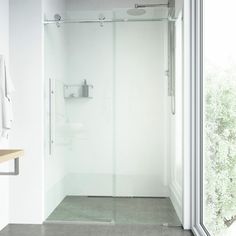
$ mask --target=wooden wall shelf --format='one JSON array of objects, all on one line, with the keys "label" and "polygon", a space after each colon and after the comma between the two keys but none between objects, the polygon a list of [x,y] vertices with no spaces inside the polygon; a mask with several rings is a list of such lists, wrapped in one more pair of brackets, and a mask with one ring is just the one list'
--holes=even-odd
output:
[{"label": "wooden wall shelf", "polygon": [[18,175],[19,173],[19,157],[23,156],[24,155],[24,151],[19,149],[13,150],[15,149],[4,149],[0,150],[0,163],[6,162],[12,160],[14,160],[14,172],[0,172],[0,175]]}]

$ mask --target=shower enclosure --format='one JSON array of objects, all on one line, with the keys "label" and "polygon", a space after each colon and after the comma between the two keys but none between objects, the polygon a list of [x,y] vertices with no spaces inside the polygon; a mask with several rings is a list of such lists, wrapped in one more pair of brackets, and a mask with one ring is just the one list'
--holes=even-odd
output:
[{"label": "shower enclosure", "polygon": [[[176,18],[174,8],[170,5],[164,6],[137,6],[133,9],[119,9],[111,11],[70,11],[64,17],[56,13],[54,19],[45,21],[45,91],[46,97],[45,136],[45,214],[46,222],[59,222],[71,221],[75,222],[136,223],[181,225],[170,199],[170,190],[171,176],[176,175],[181,180],[181,173],[171,173],[171,162],[175,160],[177,165],[181,165],[181,157],[171,158],[182,153],[176,146],[176,132],[181,132],[181,93],[175,89],[181,87],[181,72],[175,69],[176,35],[177,21],[181,25],[181,16]],[[176,85],[176,76],[179,72],[180,85]],[[178,53],[181,54],[181,45]],[[178,121],[180,126],[176,127]]]}]

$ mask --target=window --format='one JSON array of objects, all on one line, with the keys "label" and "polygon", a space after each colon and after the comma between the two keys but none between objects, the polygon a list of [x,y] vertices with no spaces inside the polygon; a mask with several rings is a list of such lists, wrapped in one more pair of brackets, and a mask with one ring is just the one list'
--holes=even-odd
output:
[{"label": "window", "polygon": [[201,158],[200,173],[201,181],[200,186],[201,192],[200,196],[201,200],[201,206],[200,223],[207,233],[213,236],[231,236],[236,235],[236,35],[235,18],[236,0],[230,0],[222,1],[220,0],[202,0],[203,20],[202,67],[201,84],[201,115]]}]

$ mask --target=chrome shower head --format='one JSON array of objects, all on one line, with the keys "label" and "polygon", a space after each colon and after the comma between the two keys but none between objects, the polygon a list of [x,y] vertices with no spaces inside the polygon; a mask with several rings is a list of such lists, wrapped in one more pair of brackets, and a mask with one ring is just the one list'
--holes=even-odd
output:
[{"label": "chrome shower head", "polygon": [[56,22],[57,20],[56,25],[59,29],[60,26],[60,23],[59,23],[61,19],[61,15],[57,14],[54,15],[54,19]]}]

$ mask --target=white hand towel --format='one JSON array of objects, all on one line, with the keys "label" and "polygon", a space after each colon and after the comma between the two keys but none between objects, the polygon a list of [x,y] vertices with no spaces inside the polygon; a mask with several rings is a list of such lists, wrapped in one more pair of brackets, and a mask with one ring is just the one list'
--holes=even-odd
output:
[{"label": "white hand towel", "polygon": [[13,118],[12,105],[11,94],[14,90],[14,88],[10,77],[9,74],[5,59],[3,55],[0,55],[0,98],[1,106],[0,113],[2,124],[0,124],[1,134],[2,137],[8,137],[8,133],[11,128],[12,128]]}]

